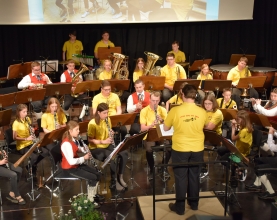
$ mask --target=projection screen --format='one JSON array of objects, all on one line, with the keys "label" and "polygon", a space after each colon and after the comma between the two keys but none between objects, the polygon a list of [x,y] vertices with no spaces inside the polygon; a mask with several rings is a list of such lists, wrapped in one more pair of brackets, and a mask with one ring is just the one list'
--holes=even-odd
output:
[{"label": "projection screen", "polygon": [[0,24],[68,24],[89,23],[93,24],[120,23],[175,22],[235,20],[241,20],[252,19],[253,14],[254,0],[0,0],[1,5],[0,10]]}]

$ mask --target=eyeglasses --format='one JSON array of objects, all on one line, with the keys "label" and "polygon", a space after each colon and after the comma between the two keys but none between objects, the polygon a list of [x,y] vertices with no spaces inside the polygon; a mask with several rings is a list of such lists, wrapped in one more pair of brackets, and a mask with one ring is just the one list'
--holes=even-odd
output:
[{"label": "eyeglasses", "polygon": [[171,59],[168,58],[165,60],[169,61],[173,61],[175,59],[171,58],[173,59],[169,58]]},{"label": "eyeglasses", "polygon": [[204,105],[212,105],[214,103],[205,103],[204,101]]},{"label": "eyeglasses", "polygon": [[107,92],[107,91],[111,91],[111,89],[101,89],[103,90]]}]

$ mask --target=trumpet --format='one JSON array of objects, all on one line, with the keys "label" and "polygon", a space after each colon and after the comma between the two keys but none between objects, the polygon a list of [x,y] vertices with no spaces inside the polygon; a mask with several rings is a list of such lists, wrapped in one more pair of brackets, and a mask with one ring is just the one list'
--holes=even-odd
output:
[{"label": "trumpet", "polygon": [[88,147],[84,142],[80,135],[78,135],[80,142],[81,140],[82,145],[85,149],[86,153],[89,153],[90,155],[90,161],[93,165],[97,171],[98,172],[102,174],[103,174],[101,170],[99,169],[97,164],[91,153],[89,148]]},{"label": "trumpet", "polygon": [[109,135],[109,139],[110,137],[112,139],[112,143],[110,143],[114,146],[112,147],[115,148],[114,136],[113,132],[114,133],[110,127],[109,125],[108,118],[105,118],[105,122],[107,126]]},{"label": "trumpet", "polygon": [[[4,159],[4,158],[8,160],[8,156],[4,150],[2,149],[0,150],[1,152],[1,158],[0,156],[1,159],[0,160]],[[11,169],[10,168],[8,163],[5,164],[7,169]]]}]

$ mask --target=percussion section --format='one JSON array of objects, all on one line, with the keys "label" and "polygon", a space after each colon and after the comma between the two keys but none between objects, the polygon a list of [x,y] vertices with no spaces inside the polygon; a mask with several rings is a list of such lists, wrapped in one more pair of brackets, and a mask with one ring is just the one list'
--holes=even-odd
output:
[{"label": "percussion section", "polygon": [[277,73],[277,69],[268,67],[251,67],[253,68],[249,68],[251,72],[251,75],[254,76],[267,76],[264,86],[267,90],[270,90],[271,86],[273,83],[275,76],[276,71]]},{"label": "percussion section", "polygon": [[230,70],[234,67],[235,67],[234,65],[224,64],[216,64],[218,65],[214,65],[210,66],[210,68],[213,74],[213,79],[216,79],[227,80],[227,76]]}]

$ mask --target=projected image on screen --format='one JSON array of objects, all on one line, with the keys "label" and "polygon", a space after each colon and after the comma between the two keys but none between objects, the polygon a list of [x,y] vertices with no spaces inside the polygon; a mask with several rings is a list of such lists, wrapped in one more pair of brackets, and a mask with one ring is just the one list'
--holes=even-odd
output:
[{"label": "projected image on screen", "polygon": [[43,23],[47,24],[68,23],[116,23],[155,22],[172,22],[195,21],[228,20],[237,20],[252,19],[254,0],[168,0],[20,0],[0,0],[2,6],[0,10],[0,22],[3,24],[39,24]]}]

